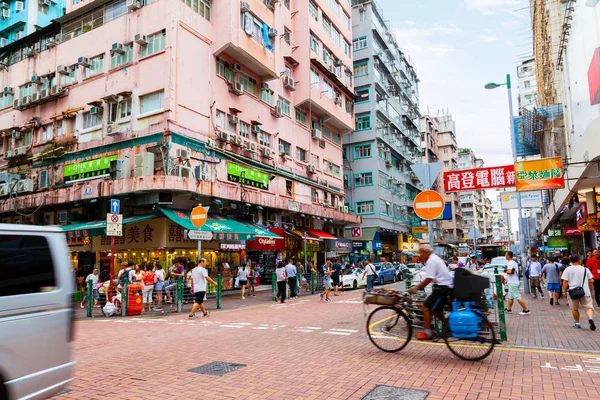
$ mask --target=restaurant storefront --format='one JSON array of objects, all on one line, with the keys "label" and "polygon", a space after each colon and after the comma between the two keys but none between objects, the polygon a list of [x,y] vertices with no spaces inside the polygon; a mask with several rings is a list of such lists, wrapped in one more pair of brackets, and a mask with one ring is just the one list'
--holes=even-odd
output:
[{"label": "restaurant storefront", "polygon": [[278,238],[270,237],[257,237],[255,240],[247,241],[247,259],[251,261],[253,265],[258,264],[260,267],[262,275],[261,281],[267,283],[271,283],[271,275],[275,270],[276,264],[279,260],[283,260],[283,256],[286,248],[285,232],[283,228],[264,228],[268,231],[278,236]]}]

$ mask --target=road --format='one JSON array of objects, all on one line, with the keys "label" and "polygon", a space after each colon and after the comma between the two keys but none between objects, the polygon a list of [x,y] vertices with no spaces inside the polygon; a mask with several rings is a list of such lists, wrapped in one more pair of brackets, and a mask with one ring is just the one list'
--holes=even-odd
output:
[{"label": "road", "polygon": [[[361,291],[350,291],[333,298],[333,303],[320,302],[318,296],[305,296],[282,305],[268,301],[270,293],[262,293],[256,298],[232,301],[233,308],[212,312],[209,317],[189,321],[186,315],[173,314],[161,317],[98,318],[76,322],[75,358],[78,363],[69,392],[56,397],[60,399],[163,399],[176,398],[211,399],[361,399],[379,385],[415,390],[409,398],[452,399],[599,399],[600,389],[594,383],[600,376],[600,351],[576,347],[570,348],[569,343],[597,342],[595,332],[567,328],[561,350],[535,345],[536,337],[531,344],[509,329],[509,343],[498,348],[483,362],[466,362],[453,357],[443,344],[412,341],[401,353],[390,354],[379,351],[370,342],[365,333],[366,311],[361,301]],[[552,332],[553,328],[539,310],[538,316],[508,315],[508,325],[525,329],[525,338],[532,332]],[[190,370],[214,362],[240,364],[239,369],[220,376],[199,374]],[[529,306],[535,311],[545,305],[539,302]],[[566,309],[562,311],[550,310],[561,319]],[[213,299],[208,306],[215,308]],[[571,324],[567,317],[564,326]],[[371,399],[380,398],[371,393]]]}]

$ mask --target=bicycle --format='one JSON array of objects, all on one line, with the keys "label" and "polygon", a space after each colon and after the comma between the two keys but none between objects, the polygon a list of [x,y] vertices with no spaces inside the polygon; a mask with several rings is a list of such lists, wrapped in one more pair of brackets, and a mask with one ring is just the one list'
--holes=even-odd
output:
[{"label": "bicycle", "polygon": [[[421,305],[425,298],[423,295],[413,297],[407,292],[385,291],[384,292],[366,293],[364,299],[365,304],[376,304],[381,305],[370,313],[367,320],[367,333],[372,343],[381,350],[387,352],[397,352],[405,348],[412,338],[413,329],[424,329],[423,325],[419,325],[423,320]],[[470,335],[462,335],[452,330],[449,317],[450,309],[447,305],[444,309],[443,326],[437,336],[438,340],[442,339],[450,351],[459,358],[470,361],[480,361],[490,355],[497,343],[496,334],[492,325],[488,320],[479,302],[469,302],[453,301],[454,309],[462,306],[471,308],[477,319],[477,332]]]}]

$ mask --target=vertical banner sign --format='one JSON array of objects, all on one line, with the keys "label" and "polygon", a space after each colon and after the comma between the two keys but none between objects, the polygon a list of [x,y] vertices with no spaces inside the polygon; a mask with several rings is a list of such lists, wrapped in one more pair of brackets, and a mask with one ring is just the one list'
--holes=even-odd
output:
[{"label": "vertical banner sign", "polygon": [[531,155],[535,155],[540,154],[539,150],[524,141],[524,134],[522,124],[522,118],[520,117],[513,118],[514,127],[514,137],[513,135],[515,141],[514,145],[516,149],[516,153],[518,157],[523,157]]},{"label": "vertical banner sign", "polygon": [[469,191],[474,190],[498,188],[515,186],[515,173],[514,166],[509,165],[507,166],[493,167],[444,172],[444,186],[446,192]]},{"label": "vertical banner sign", "polygon": [[557,189],[564,188],[564,178],[562,160],[560,157],[555,158],[550,158],[515,162],[516,185],[517,191],[527,191],[549,189]]}]

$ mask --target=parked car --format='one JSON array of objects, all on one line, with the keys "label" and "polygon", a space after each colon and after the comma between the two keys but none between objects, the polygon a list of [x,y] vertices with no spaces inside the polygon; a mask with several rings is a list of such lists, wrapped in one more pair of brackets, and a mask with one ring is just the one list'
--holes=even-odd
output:
[{"label": "parked car", "polygon": [[383,284],[387,282],[396,282],[396,270],[391,262],[383,262],[381,263],[376,263],[372,264],[375,266],[377,277],[376,275],[375,282],[377,284]]},{"label": "parked car", "polygon": [[400,281],[403,281],[406,277],[406,272],[410,272],[408,268],[405,264],[399,263],[393,263],[394,267],[395,269],[396,267],[396,279]]},{"label": "parked car", "polygon": [[67,259],[68,249],[63,230],[53,227],[0,224],[0,315],[0,399],[45,399],[53,396],[70,383],[75,363],[71,358],[74,325],[73,296],[75,287],[71,262]]},{"label": "parked car", "polygon": [[356,289],[360,287],[366,287],[366,275],[363,280],[363,269],[359,268],[349,270],[345,270],[342,282],[344,288],[349,288]]},{"label": "parked car", "polygon": [[423,268],[423,264],[419,263],[410,263],[406,265],[408,266],[407,267],[413,276],[418,272],[422,270]]}]

